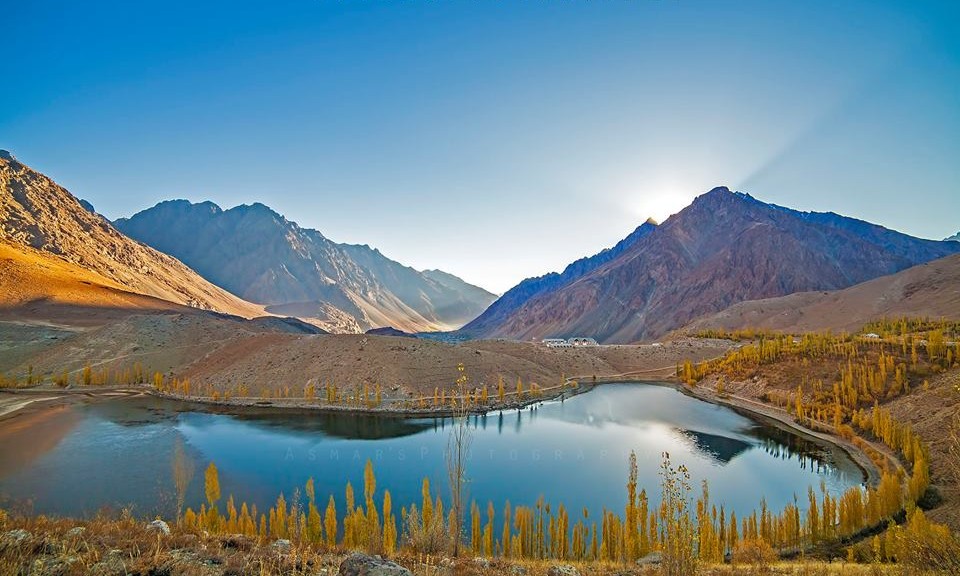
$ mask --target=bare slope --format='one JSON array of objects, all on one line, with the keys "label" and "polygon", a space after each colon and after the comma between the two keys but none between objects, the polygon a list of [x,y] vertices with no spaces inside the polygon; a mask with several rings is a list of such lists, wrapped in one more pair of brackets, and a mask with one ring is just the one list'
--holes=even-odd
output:
[{"label": "bare slope", "polygon": [[42,251],[25,246],[0,241],[0,318],[6,319],[29,320],[38,319],[55,321],[72,307],[74,315],[79,317],[90,316],[85,323],[96,322],[95,315],[113,310],[135,311],[188,309],[186,307],[156,298],[130,292],[121,284]]},{"label": "bare slope", "polygon": [[720,312],[694,321],[685,330],[719,329],[732,330],[751,328],[797,332],[831,330],[855,331],[867,322],[881,317],[912,316],[956,319],[960,318],[960,255],[954,255],[942,259],[912,267],[898,273],[874,279],[843,290],[827,292],[805,292],[782,297],[738,303]]},{"label": "bare slope", "polygon": [[760,202],[752,197],[720,187],[708,192],[625,250],[621,255],[558,289],[533,296],[497,320],[470,335],[521,339],[581,335],[609,342],[625,342],[656,338],[703,315],[718,312],[736,303],[805,291],[840,289],[960,251],[959,243],[921,240],[865,222],[832,214],[804,213]]},{"label": "bare slope", "polygon": [[76,265],[110,280],[123,290],[193,307],[251,317],[265,314],[263,308],[245,301],[210,283],[176,259],[132,240],[120,233],[104,218],[87,210],[75,197],[48,177],[33,170],[18,161],[6,151],[0,151],[0,239],[10,244],[30,247]]},{"label": "bare slope", "polygon": [[75,374],[88,364],[94,369],[125,370],[138,363],[149,373],[156,371],[190,380],[196,390],[206,390],[207,385],[222,392],[234,391],[242,383],[252,396],[289,389],[292,398],[302,397],[305,385],[332,382],[346,391],[365,385],[381,384],[387,399],[406,398],[422,394],[432,396],[435,387],[451,389],[457,376],[457,364],[464,364],[473,386],[494,385],[502,374],[509,390],[515,390],[517,377],[528,387],[532,381],[543,387],[556,386],[564,376],[605,377],[630,374],[664,378],[674,374],[676,363],[686,358],[701,359],[718,356],[731,346],[728,342],[681,341],[660,346],[626,346],[571,349],[551,349],[541,345],[503,341],[475,341],[459,344],[392,336],[304,334],[290,326],[256,320],[246,320],[203,313],[172,313],[134,314],[102,326],[80,330],[38,331],[29,339],[20,324],[0,321],[0,344],[14,346],[0,356],[0,372],[23,377],[30,365],[36,374],[61,374],[65,369]]}]

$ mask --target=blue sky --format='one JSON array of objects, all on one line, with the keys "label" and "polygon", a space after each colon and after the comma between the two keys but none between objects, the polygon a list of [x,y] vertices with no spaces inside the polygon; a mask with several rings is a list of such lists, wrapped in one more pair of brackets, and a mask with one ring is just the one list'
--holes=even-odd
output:
[{"label": "blue sky", "polygon": [[438,0],[257,2],[15,2],[3,9],[7,79],[0,93],[0,144],[112,217],[126,216],[166,198],[210,199],[226,207],[259,201],[337,241],[367,243],[416,268],[442,268],[497,292],[615,243],[650,215],[662,220],[714,185],[728,185],[764,200],[800,209],[829,210],[866,219],[918,236],[941,239],[960,230],[960,13],[956,2],[866,2],[678,0]]}]

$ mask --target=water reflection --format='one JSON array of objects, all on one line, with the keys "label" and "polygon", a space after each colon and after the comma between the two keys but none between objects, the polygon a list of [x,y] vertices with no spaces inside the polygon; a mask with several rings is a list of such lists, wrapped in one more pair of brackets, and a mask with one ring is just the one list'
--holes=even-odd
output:
[{"label": "water reflection", "polygon": [[[43,422],[43,427],[60,431],[56,443],[42,443],[37,435],[24,434],[18,446],[0,443],[0,458],[5,475],[0,478],[0,495],[20,500],[34,497],[37,512],[89,515],[102,506],[132,505],[142,514],[170,513],[172,446],[178,437],[184,441],[200,472],[211,459],[220,468],[222,491],[265,508],[281,491],[289,494],[313,476],[319,498],[333,493],[341,502],[345,482],[362,485],[362,467],[367,458],[374,461],[380,486],[391,490],[397,507],[419,500],[420,479],[427,476],[436,487],[445,486],[444,453],[451,421],[445,418],[403,419],[383,416],[210,407],[144,397],[74,407]],[[629,451],[636,451],[640,465],[640,483],[652,496],[658,491],[660,454],[668,450],[675,461],[685,463],[696,481],[708,479],[714,499],[740,514],[753,510],[761,493],[772,507],[780,507],[822,480],[833,494],[862,481],[862,474],[842,451],[754,421],[726,408],[698,401],[665,386],[608,385],[566,400],[541,403],[524,409],[469,416],[474,441],[468,467],[470,498],[481,502],[533,504],[540,495],[573,509],[622,509]],[[188,491],[188,501],[199,504],[203,498],[201,472]],[[16,457],[28,445],[32,460]]]}]

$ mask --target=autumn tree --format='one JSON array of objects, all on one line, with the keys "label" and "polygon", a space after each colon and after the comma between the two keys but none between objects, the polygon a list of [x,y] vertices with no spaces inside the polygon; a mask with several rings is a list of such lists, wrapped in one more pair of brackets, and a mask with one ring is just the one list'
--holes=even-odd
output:
[{"label": "autumn tree", "polygon": [[333,549],[336,545],[336,541],[338,530],[338,520],[334,496],[331,494],[329,497],[328,504],[325,511],[324,525],[326,540],[326,544],[329,549]]},{"label": "autumn tree", "polygon": [[662,551],[663,559],[661,569],[665,576],[685,576],[696,573],[697,560],[695,554],[696,536],[690,512],[690,474],[684,465],[673,466],[668,453],[664,451],[660,470],[661,482],[661,495],[660,518],[662,529],[664,534]]},{"label": "autumn tree", "polygon": [[193,460],[189,458],[185,452],[182,439],[178,436],[175,442],[172,463],[173,478],[176,494],[177,518],[180,518],[183,508],[185,502],[186,492],[193,477],[195,472],[195,466]]},{"label": "autumn tree", "polygon": [[389,490],[385,490],[383,502],[383,550],[387,555],[391,555],[395,552],[397,543],[397,531],[396,522],[392,512],[392,502],[391,495]]},{"label": "autumn tree", "polygon": [[453,542],[453,548],[452,552],[454,557],[459,556],[462,526],[464,518],[464,492],[466,477],[466,461],[471,440],[468,422],[468,408],[465,401],[468,378],[463,364],[459,364],[457,368],[459,375],[456,382],[458,401],[453,404],[454,412],[450,435],[448,440],[447,461],[447,468],[449,485],[451,496],[451,517],[453,521],[449,528]]}]

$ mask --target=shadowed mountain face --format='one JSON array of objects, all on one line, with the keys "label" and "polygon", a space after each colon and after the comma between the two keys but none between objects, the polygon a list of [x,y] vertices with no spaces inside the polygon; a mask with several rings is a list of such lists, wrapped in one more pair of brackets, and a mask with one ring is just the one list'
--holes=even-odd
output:
[{"label": "shadowed mountain face", "polygon": [[[705,314],[716,312],[738,302],[780,296],[803,291],[840,289],[960,251],[960,243],[921,240],[868,223],[830,213],[805,213],[771,205],[721,187],[702,195],[687,208],[633,242],[612,259],[556,287],[534,292],[516,304],[499,300],[485,314],[464,328],[474,337],[536,338],[581,335],[608,342],[627,342],[658,337]],[[503,296],[524,288],[523,283]]]},{"label": "shadowed mountain face", "polygon": [[[249,317],[264,315],[262,307],[246,302],[209,282],[175,258],[134,241],[120,233],[105,219],[92,211],[92,206],[80,201],[49,178],[19,162],[8,152],[0,150],[0,240],[9,246],[8,260],[26,274],[42,261],[49,271],[55,269],[62,278],[53,285],[47,286],[50,274],[29,277],[37,278],[30,286],[16,286],[4,292],[0,303],[9,304],[13,289],[30,292],[21,294],[22,298],[60,297],[64,295],[54,292],[67,290],[71,295],[64,299],[72,304],[121,305],[132,308],[142,305],[145,300],[116,295],[123,293],[144,295],[173,303]],[[83,294],[77,289],[82,280],[87,286],[100,285],[103,290]],[[64,287],[71,274],[78,278],[68,290]],[[83,302],[89,296],[97,301]]]},{"label": "shadowed mountain face", "polygon": [[945,241],[953,241],[960,242],[960,232],[958,232],[958,233],[945,239]]},{"label": "shadowed mountain face", "polygon": [[357,332],[376,327],[390,326],[413,332],[456,328],[483,311],[496,297],[449,274],[434,271],[420,272],[391,260],[369,246],[341,244],[331,241],[315,230],[302,228],[262,204],[242,205],[225,211],[211,202],[193,204],[183,199],[161,203],[130,218],[117,220],[114,224],[126,234],[159,250],[177,256],[211,281],[249,300],[267,305],[267,310],[278,314],[308,318],[333,331]]}]

